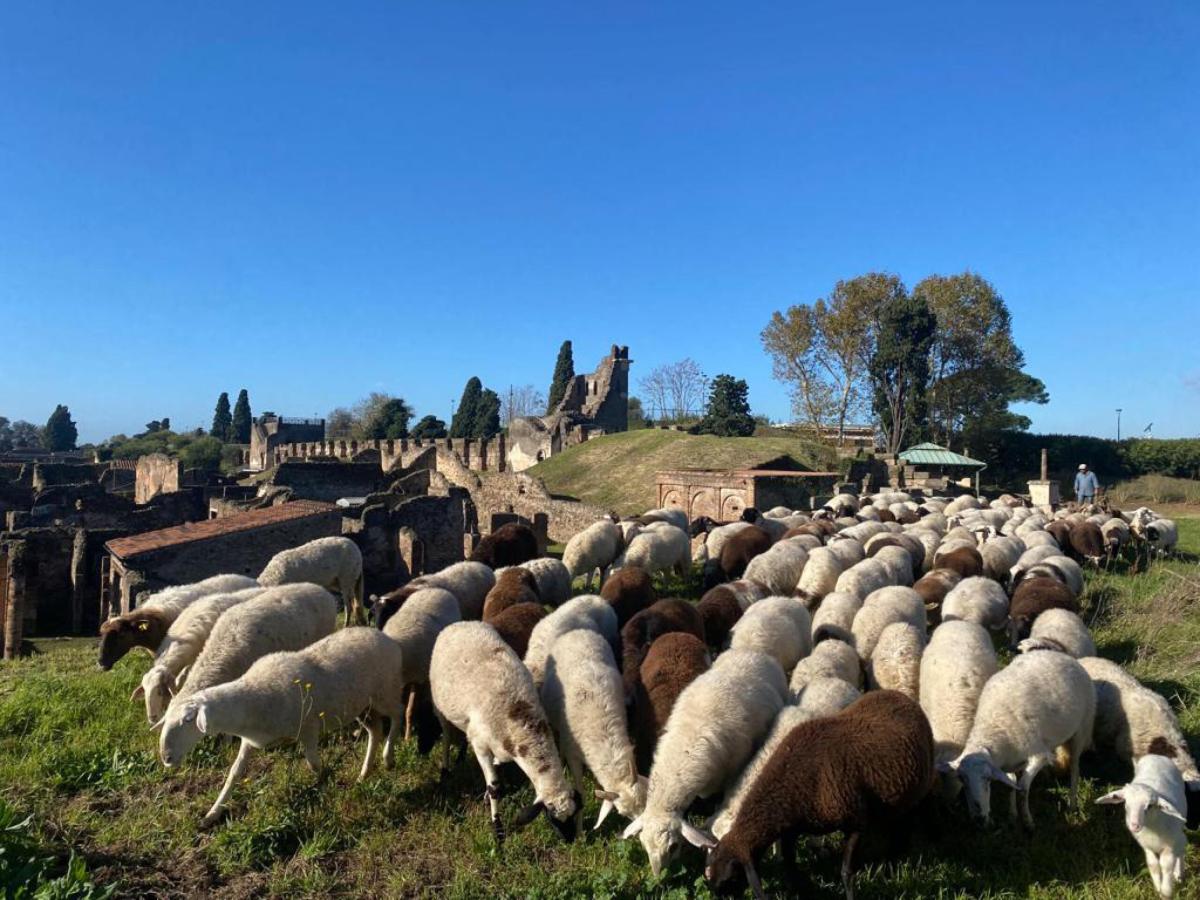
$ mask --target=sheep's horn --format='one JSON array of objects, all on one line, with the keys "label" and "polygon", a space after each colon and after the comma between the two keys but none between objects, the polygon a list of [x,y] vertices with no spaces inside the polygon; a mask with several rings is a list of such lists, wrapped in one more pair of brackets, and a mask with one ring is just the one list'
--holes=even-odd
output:
[{"label": "sheep's horn", "polygon": [[164,724],[165,720],[165,715],[159,719],[155,722],[149,725],[150,731],[156,731],[161,729]]},{"label": "sheep's horn", "polygon": [[604,799],[601,805],[599,813],[595,824],[593,830],[599,830],[605,820],[615,807],[613,801],[608,799]]}]

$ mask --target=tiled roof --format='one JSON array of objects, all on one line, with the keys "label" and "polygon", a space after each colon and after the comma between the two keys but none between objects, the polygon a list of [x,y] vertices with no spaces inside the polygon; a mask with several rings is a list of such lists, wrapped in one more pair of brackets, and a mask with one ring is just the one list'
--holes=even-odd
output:
[{"label": "tiled roof", "polygon": [[149,552],[169,547],[249,530],[337,510],[333,504],[306,500],[298,500],[279,505],[252,510],[238,514],[195,522],[111,540],[104,545],[109,552],[124,560]]}]

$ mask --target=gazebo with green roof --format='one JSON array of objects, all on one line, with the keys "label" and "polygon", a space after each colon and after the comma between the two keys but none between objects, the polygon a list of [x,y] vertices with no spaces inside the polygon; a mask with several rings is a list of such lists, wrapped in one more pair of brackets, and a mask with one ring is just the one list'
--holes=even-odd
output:
[{"label": "gazebo with green roof", "polygon": [[953,472],[974,471],[976,494],[979,490],[979,473],[987,467],[986,463],[952,451],[933,443],[921,443],[901,452],[898,456],[905,464],[920,468],[934,477],[946,478],[953,477]]}]

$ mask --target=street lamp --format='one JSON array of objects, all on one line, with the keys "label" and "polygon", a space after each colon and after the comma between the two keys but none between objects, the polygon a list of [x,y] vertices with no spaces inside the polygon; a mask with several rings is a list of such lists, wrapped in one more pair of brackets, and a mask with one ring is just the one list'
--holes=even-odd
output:
[{"label": "street lamp", "polygon": [[1119,443],[1121,438],[1120,435],[1120,421],[1122,410],[1121,408],[1116,408],[1117,420],[1117,442]]}]

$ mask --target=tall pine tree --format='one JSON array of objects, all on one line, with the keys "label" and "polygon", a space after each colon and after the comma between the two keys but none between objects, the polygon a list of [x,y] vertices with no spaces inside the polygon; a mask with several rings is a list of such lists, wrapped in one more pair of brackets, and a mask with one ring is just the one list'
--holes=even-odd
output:
[{"label": "tall pine tree", "polygon": [[929,428],[928,401],[927,395],[930,377],[930,353],[938,320],[922,297],[905,295],[889,302],[880,313],[875,348],[869,364],[869,372],[872,388],[872,406],[884,432],[886,449],[890,453],[899,453],[905,444],[913,444],[924,440]]},{"label": "tall pine tree", "polygon": [[218,398],[210,431],[211,436],[224,442],[231,440],[232,418],[229,396],[227,392],[222,392]]},{"label": "tall pine tree", "polygon": [[563,342],[558,353],[552,380],[547,399],[547,413],[553,413],[563,398],[569,385],[575,374],[573,362],[572,342],[568,340]]},{"label": "tall pine tree", "polygon": [[239,393],[232,415],[233,443],[246,444],[250,442],[252,420],[251,409],[247,391],[244,387]]},{"label": "tall pine tree", "polygon": [[751,414],[748,399],[748,385],[744,379],[735,379],[732,375],[722,374],[715,377],[712,382],[710,395],[704,417],[695,429],[697,433],[725,436],[751,436],[755,429],[755,423]]},{"label": "tall pine tree", "polygon": [[501,401],[496,392],[490,389],[483,389],[477,407],[472,436],[484,440],[490,439],[500,431],[500,417]]},{"label": "tall pine tree", "polygon": [[44,429],[42,437],[45,448],[53,452],[74,450],[77,442],[77,426],[72,420],[67,406],[59,404],[50,416]]},{"label": "tall pine tree", "polygon": [[472,376],[466,384],[452,419],[449,432],[450,438],[468,438],[473,437],[483,388],[479,377]]}]

